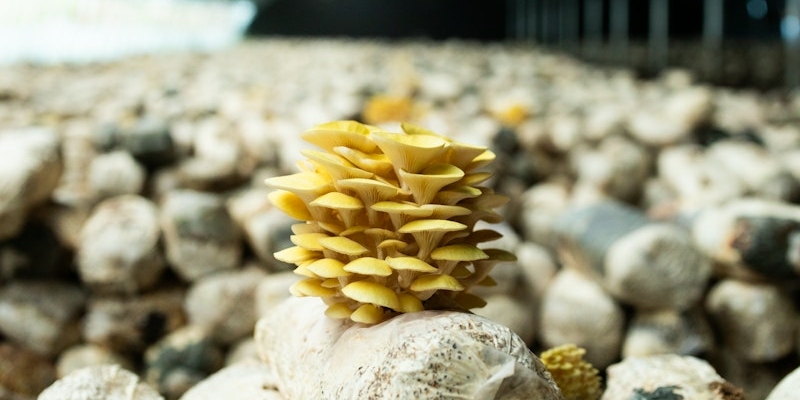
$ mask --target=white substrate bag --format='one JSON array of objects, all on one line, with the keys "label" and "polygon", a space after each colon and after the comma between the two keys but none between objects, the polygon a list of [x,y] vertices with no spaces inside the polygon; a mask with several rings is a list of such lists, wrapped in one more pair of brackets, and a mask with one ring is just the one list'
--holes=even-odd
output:
[{"label": "white substrate bag", "polygon": [[452,311],[427,311],[400,315],[378,325],[370,326],[329,318],[324,315],[325,306],[318,298],[292,298],[269,311],[256,327],[256,337],[259,353],[278,377],[278,389],[284,397],[294,399],[429,399],[436,398],[459,399],[561,399],[561,394],[544,366],[519,337],[507,328],[477,315]]}]

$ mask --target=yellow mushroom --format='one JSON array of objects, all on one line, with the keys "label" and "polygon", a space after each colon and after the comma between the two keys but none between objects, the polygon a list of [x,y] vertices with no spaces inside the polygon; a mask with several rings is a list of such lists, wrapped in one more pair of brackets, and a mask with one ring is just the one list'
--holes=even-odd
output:
[{"label": "yellow mushroom", "polygon": [[394,229],[398,229],[410,221],[417,218],[432,216],[433,210],[425,209],[415,204],[408,202],[384,201],[375,203],[371,207],[372,209],[387,214],[392,222],[392,226]]},{"label": "yellow mushroom", "polygon": [[356,167],[349,161],[345,158],[335,154],[312,150],[302,150],[301,153],[324,168],[324,169],[335,181],[343,179],[356,178],[371,178],[374,174]]},{"label": "yellow mushroom", "polygon": [[420,208],[431,212],[430,217],[434,219],[450,219],[454,217],[466,215],[470,214],[473,211],[466,207],[454,205],[436,204],[422,204]]},{"label": "yellow mushroom", "polygon": [[290,175],[266,178],[265,182],[268,186],[293,193],[302,199],[306,205],[321,195],[330,191],[333,189],[333,182],[325,176],[321,174],[313,172],[302,172]]},{"label": "yellow mushroom", "polygon": [[378,244],[377,248],[379,257],[388,258],[388,256],[395,256],[399,254],[402,254],[401,251],[408,247],[408,243],[404,241],[397,239],[385,239]]},{"label": "yellow mushroom", "polygon": [[350,314],[350,319],[355,322],[367,324],[374,324],[382,322],[384,319],[384,313],[383,309],[372,304],[363,304]]},{"label": "yellow mushroom", "polygon": [[398,271],[398,283],[401,288],[408,288],[416,277],[421,273],[431,273],[438,272],[437,268],[416,257],[387,257],[386,260],[387,264],[394,270]]},{"label": "yellow mushroom", "polygon": [[280,251],[273,254],[276,259],[283,262],[294,264],[311,259],[318,258],[322,255],[318,252],[312,251],[299,246],[295,246]]},{"label": "yellow mushroom", "polygon": [[406,224],[401,227],[397,232],[404,233],[410,233],[414,238],[419,247],[419,251],[417,257],[423,259],[427,258],[433,248],[440,243],[443,236],[448,232],[464,230],[467,226],[461,223],[449,220],[439,219],[423,219],[413,221]]},{"label": "yellow mushroom", "polygon": [[350,196],[340,192],[329,192],[313,200],[309,205],[313,207],[321,207],[334,210],[342,220],[346,227],[350,227],[360,223],[359,216],[363,214],[359,212],[365,207],[362,201],[356,197]]},{"label": "yellow mushroom", "polygon": [[475,261],[489,258],[489,255],[475,245],[467,244],[455,244],[437,248],[431,253],[431,257],[435,260],[458,261]]},{"label": "yellow mushroom", "polygon": [[393,272],[387,261],[371,257],[362,257],[348,263],[343,267],[344,271],[357,274],[384,277],[390,276]]},{"label": "yellow mushroom", "polygon": [[489,256],[475,245],[469,244],[455,244],[437,248],[431,252],[431,259],[438,261],[439,270],[443,273],[448,274],[457,266],[459,262],[471,262],[488,258]]},{"label": "yellow mushroom", "polygon": [[311,278],[319,278],[314,273],[307,269],[307,266],[317,260],[308,260],[306,261],[297,263],[296,268],[292,271],[294,274]]},{"label": "yellow mushroom", "polygon": [[471,186],[463,185],[453,187],[449,187],[445,190],[438,192],[435,196],[433,201],[438,204],[455,205],[466,199],[474,198],[480,196],[482,192],[478,189]]},{"label": "yellow mushroom", "polygon": [[426,300],[434,293],[439,290],[456,291],[461,291],[465,289],[458,280],[450,275],[438,274],[434,274],[430,275],[424,275],[416,278],[409,288],[411,290],[417,293],[420,300]]},{"label": "yellow mushroom", "polygon": [[484,172],[477,172],[473,173],[465,174],[464,178],[459,182],[462,184],[472,186],[480,184],[491,178],[493,175],[492,173]]},{"label": "yellow mushroom", "polygon": [[392,199],[401,191],[397,187],[384,182],[369,179],[353,178],[351,179],[345,179],[338,181],[335,185],[338,190],[343,191],[349,191],[362,200],[363,204],[367,207],[367,215],[370,225],[377,225],[378,223],[376,212],[370,207],[376,203]]},{"label": "yellow mushroom", "polygon": [[462,284],[468,287],[475,285],[488,286],[492,286],[497,283],[488,275],[492,268],[499,262],[512,262],[518,260],[514,254],[502,249],[484,249],[483,251],[487,256],[486,258],[479,260],[474,260],[473,263],[474,272],[470,276],[460,280]]},{"label": "yellow mushroom", "polygon": [[337,288],[342,286],[342,285],[339,279],[335,278],[326,278],[320,282],[320,286],[324,288]]},{"label": "yellow mushroom", "polygon": [[411,294],[407,293],[399,293],[398,298],[400,303],[400,307],[397,311],[404,312],[402,313],[416,312],[424,310],[424,307],[421,301],[415,296]]},{"label": "yellow mushroom", "polygon": [[398,309],[400,306],[399,300],[395,291],[377,283],[365,280],[353,282],[342,288],[341,290],[344,295],[353,300],[363,303],[367,303],[392,309]]},{"label": "yellow mushroom", "polygon": [[337,293],[334,289],[321,286],[321,280],[314,278],[308,278],[294,283],[290,288],[290,292],[294,295],[300,297],[306,296],[321,297],[328,297],[333,296]]},{"label": "yellow mushroom", "polygon": [[360,225],[356,226],[353,226],[348,228],[344,230],[339,233],[339,236],[343,236],[346,237],[356,235],[356,234],[365,232],[369,229],[372,229],[364,225]]},{"label": "yellow mushroom", "polygon": [[305,268],[321,278],[337,278],[351,275],[352,274],[344,269],[345,264],[335,259],[329,258],[324,258],[313,262]]},{"label": "yellow mushroom", "polygon": [[333,149],[334,152],[343,157],[358,167],[364,170],[379,176],[386,177],[393,173],[393,166],[386,155],[381,153],[377,154],[373,153],[371,154],[365,153],[349,147],[342,146],[338,146]]},{"label": "yellow mushroom", "polygon": [[401,182],[409,188],[417,204],[428,204],[442,188],[448,185],[460,181],[464,176],[464,172],[455,165],[440,163],[427,166],[418,173],[412,173],[400,168],[398,172]]},{"label": "yellow mushroom", "polygon": [[596,400],[602,395],[601,379],[596,368],[582,358],[587,351],[573,344],[566,344],[548,350],[542,353],[540,358],[550,374],[560,389],[565,400]]},{"label": "yellow mushroom", "polygon": [[318,225],[315,221],[309,221],[305,223],[292,224],[291,228],[292,232],[297,235],[301,234],[310,233],[321,233],[325,230],[320,229]]},{"label": "yellow mushroom", "polygon": [[368,249],[359,243],[346,237],[338,236],[324,238],[319,240],[319,243],[327,250],[329,250],[339,254],[350,256],[358,256],[368,252]]},{"label": "yellow mushroom", "polygon": [[427,273],[438,272],[437,268],[416,257],[388,257],[384,260],[393,270],[402,271],[409,271]]},{"label": "yellow mushroom", "polygon": [[489,164],[495,160],[496,156],[492,151],[486,150],[479,155],[474,158],[468,165],[468,166],[463,169],[466,171],[470,171],[478,169],[483,167]]},{"label": "yellow mushroom", "polygon": [[293,193],[285,190],[277,190],[269,193],[268,198],[272,204],[292,218],[299,220],[306,221],[313,219],[312,215],[303,201],[300,197]]},{"label": "yellow mushroom", "polygon": [[453,298],[455,302],[465,309],[481,308],[486,306],[487,302],[480,297],[474,294],[467,292],[457,292]]},{"label": "yellow mushroom", "polygon": [[353,311],[345,303],[339,302],[340,303],[335,303],[331,305],[326,309],[325,314],[328,318],[339,319],[349,318]]},{"label": "yellow mushroom", "polygon": [[312,233],[303,233],[290,236],[291,242],[300,247],[306,250],[315,251],[323,251],[324,247],[318,241],[323,238],[329,237],[329,235],[322,233],[310,232]]},{"label": "yellow mushroom", "polygon": [[416,173],[422,170],[426,166],[431,164],[433,160],[445,152],[447,141],[438,136],[424,135],[408,135],[386,132],[371,132],[370,137],[390,160],[394,167],[395,171],[402,169],[412,173]]},{"label": "yellow mushroom", "polygon": [[453,141],[450,144],[447,158],[447,162],[451,163],[463,170],[468,171],[475,169],[473,161],[477,157],[483,154],[488,150],[484,147],[471,145],[464,143]]},{"label": "yellow mushroom", "polygon": [[332,123],[319,125],[301,135],[302,139],[323,149],[329,151],[338,146],[344,146],[356,149],[366,153],[370,153],[374,151],[376,146],[375,143],[367,139],[371,129],[367,126],[354,121],[339,121]]},{"label": "yellow mushroom", "polygon": [[470,234],[459,240],[461,242],[473,244],[489,242],[501,239],[503,236],[498,232],[494,230],[490,229],[482,229],[470,232]]}]

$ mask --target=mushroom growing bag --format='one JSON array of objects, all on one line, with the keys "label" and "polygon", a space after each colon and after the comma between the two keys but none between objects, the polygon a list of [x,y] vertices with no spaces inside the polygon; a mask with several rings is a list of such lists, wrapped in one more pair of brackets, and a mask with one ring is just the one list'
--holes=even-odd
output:
[{"label": "mushroom growing bag", "polygon": [[284,397],[294,399],[428,399],[438,398],[459,399],[562,399],[560,392],[542,363],[526,346],[520,338],[507,328],[477,315],[451,311],[426,311],[402,314],[377,325],[356,324],[346,319],[331,319],[324,316],[325,305],[315,299],[291,298],[269,312],[256,326],[256,339],[260,356],[267,362],[278,378],[278,389]]}]

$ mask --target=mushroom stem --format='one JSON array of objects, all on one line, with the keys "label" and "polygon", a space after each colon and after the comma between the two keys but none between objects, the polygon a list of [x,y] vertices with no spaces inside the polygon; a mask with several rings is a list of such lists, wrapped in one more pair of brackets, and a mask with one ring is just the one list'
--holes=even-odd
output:
[{"label": "mushroom stem", "polygon": [[471,287],[477,284],[487,277],[492,269],[498,261],[494,260],[489,260],[487,261],[477,261],[473,263],[474,268],[475,272],[463,279],[459,280],[463,286],[467,287]]},{"label": "mushroom stem", "polygon": [[417,273],[416,271],[406,270],[399,270],[398,273],[398,282],[399,286],[403,289],[408,289],[416,277]]}]

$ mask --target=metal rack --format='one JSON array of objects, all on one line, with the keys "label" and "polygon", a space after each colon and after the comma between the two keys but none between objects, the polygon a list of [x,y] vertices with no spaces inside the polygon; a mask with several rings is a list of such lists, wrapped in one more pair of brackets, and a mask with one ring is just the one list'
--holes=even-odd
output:
[{"label": "metal rack", "polygon": [[[589,59],[598,59],[598,52],[602,52],[603,61],[624,65],[630,60],[629,55],[632,40],[631,33],[631,0],[507,0],[507,37],[519,40],[530,40],[536,43],[561,49]],[[764,0],[705,0],[693,6],[702,13],[702,27],[696,40],[705,54],[698,69],[712,71],[720,69],[726,61],[722,49],[726,41],[726,12],[732,7],[747,7],[750,13],[765,12],[769,2]],[[671,42],[670,17],[674,4],[667,0],[638,0],[647,3],[647,27],[644,38],[638,36],[636,40],[646,46],[646,68],[652,71],[659,71],[669,66]],[[783,83],[786,87],[795,88],[800,86],[800,0],[771,0],[770,7],[776,8],[781,15],[779,28],[783,54]]]}]

